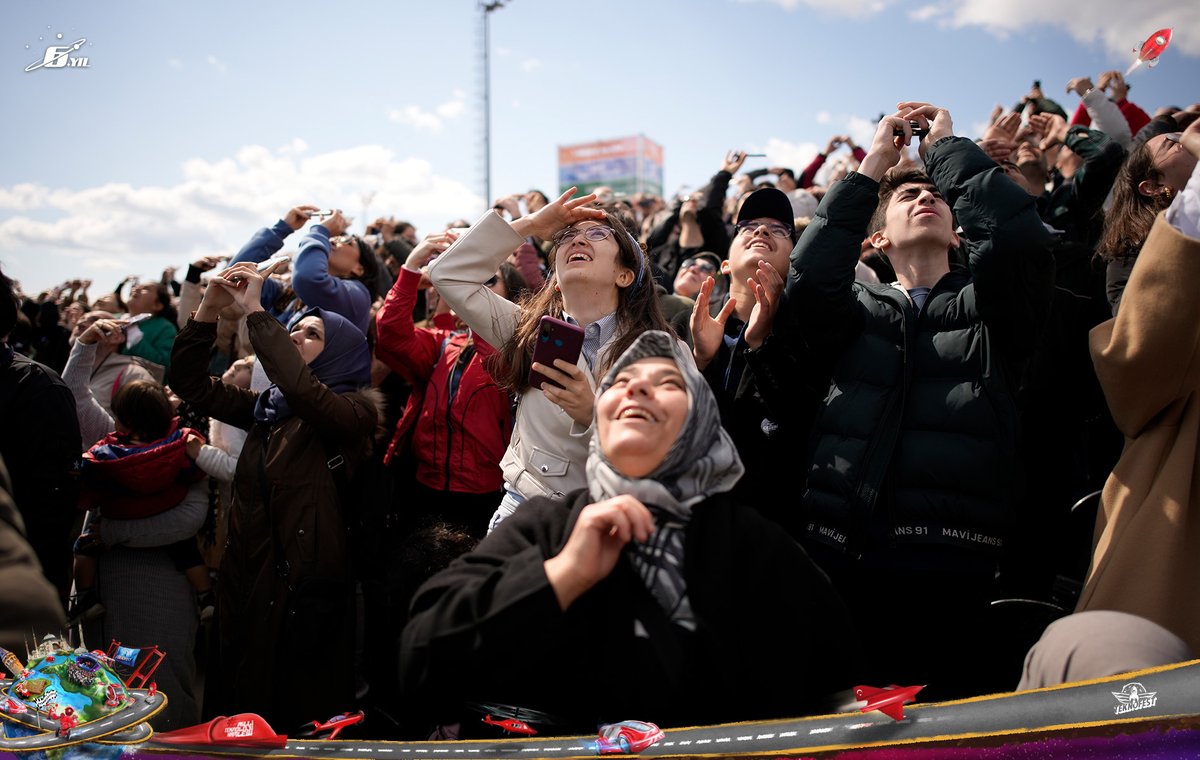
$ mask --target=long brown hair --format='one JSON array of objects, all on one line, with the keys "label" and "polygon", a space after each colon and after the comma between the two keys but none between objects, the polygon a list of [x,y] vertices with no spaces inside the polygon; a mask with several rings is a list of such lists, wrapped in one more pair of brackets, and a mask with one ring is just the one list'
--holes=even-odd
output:
[{"label": "long brown hair", "polygon": [[1153,156],[1145,142],[1130,154],[1122,166],[1114,185],[1111,207],[1106,214],[1102,236],[1095,254],[1106,261],[1136,256],[1148,235],[1158,213],[1169,206],[1170,200],[1168,193],[1145,195],[1137,188],[1145,179],[1159,184],[1163,176],[1153,163]]},{"label": "long brown hair", "polygon": [[[521,299],[517,327],[501,349],[489,359],[488,371],[499,385],[510,392],[520,393],[530,388],[528,378],[540,320],[545,315],[561,318],[563,313],[563,297],[557,286],[557,275],[552,275],[538,292]],[[646,330],[670,331],[660,308],[653,280],[647,272],[635,291],[633,285],[618,289],[617,324],[616,335],[611,346],[598,356],[601,366],[592,370],[599,375]],[[614,230],[621,263],[635,273],[650,268],[645,254],[630,235],[630,224],[620,215],[606,209],[604,222]]]}]

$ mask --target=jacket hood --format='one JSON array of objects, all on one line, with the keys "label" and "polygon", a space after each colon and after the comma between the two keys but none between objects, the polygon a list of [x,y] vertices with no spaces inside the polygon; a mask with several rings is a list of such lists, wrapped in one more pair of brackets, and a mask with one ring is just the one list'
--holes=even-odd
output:
[{"label": "jacket hood", "polygon": [[[122,518],[154,514],[175,505],[182,499],[190,485],[204,477],[203,472],[186,455],[186,441],[189,434],[200,435],[194,429],[181,427],[177,417],[166,436],[148,444],[132,445],[117,433],[111,433],[98,441],[83,456],[84,492],[80,501],[83,508],[99,508],[106,516]],[[131,507],[136,514],[126,512]]]}]

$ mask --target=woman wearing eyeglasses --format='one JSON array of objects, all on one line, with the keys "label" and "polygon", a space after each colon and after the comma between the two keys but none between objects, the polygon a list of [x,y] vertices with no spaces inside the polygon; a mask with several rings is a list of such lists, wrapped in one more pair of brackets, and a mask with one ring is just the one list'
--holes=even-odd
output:
[{"label": "woman wearing eyeglasses", "polygon": [[380,266],[371,247],[355,236],[344,234],[350,223],[339,210],[321,218],[318,206],[302,205],[290,210],[287,215],[273,226],[259,230],[234,258],[231,265],[244,262],[261,263],[282,249],[285,238],[311,220],[316,221],[300,244],[300,249],[292,264],[291,295],[279,280],[267,278],[262,287],[262,306],[286,325],[305,308],[317,307],[331,311],[349,320],[366,334]]},{"label": "woman wearing eyeglasses", "polygon": [[[1156,135],[1132,150],[1121,169],[1113,188],[1111,208],[1105,213],[1105,227],[1096,253],[1108,262],[1108,300],[1115,316],[1136,258],[1158,214],[1168,207],[1178,191],[1183,188],[1196,165],[1196,159],[1182,146],[1183,132]],[[1188,126],[1188,131],[1194,133],[1200,128],[1200,119]]]},{"label": "woman wearing eyeglasses", "polygon": [[[548,205],[509,224],[490,211],[428,268],[431,283],[478,337],[499,349],[490,370],[499,385],[520,396],[512,437],[501,463],[506,493],[491,524],[492,528],[526,499],[536,495],[559,496],[586,485],[584,466],[591,429],[597,382],[609,365],[646,329],[670,330],[663,319],[643,252],[621,218],[593,206],[594,194],[573,199],[574,187]],[[553,274],[541,291],[517,305],[484,286],[500,265],[530,235],[553,241],[551,260]],[[531,361],[539,322],[544,314],[571,322],[585,329],[584,347],[575,365],[557,359],[553,368]],[[531,368],[559,384],[534,388],[527,381]]]}]

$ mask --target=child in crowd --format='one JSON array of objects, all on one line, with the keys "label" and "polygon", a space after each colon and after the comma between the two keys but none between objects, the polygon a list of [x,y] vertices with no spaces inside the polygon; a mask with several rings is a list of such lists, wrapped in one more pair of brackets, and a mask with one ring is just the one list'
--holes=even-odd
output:
[{"label": "child in crowd", "polygon": [[[150,546],[162,544],[155,539],[182,520],[190,519],[192,511],[207,509],[207,499],[190,498],[191,486],[205,476],[187,452],[187,438],[199,435],[191,428],[181,427],[163,386],[151,381],[135,381],[122,386],[113,397],[112,406],[116,430],[100,439],[84,454],[82,506],[91,511],[75,547],[76,600],[68,614],[69,627],[99,617],[104,611],[95,588],[99,555],[106,545]],[[202,620],[212,615],[213,597],[211,582],[193,537],[172,543],[167,548],[177,568],[185,574],[197,595]]]}]

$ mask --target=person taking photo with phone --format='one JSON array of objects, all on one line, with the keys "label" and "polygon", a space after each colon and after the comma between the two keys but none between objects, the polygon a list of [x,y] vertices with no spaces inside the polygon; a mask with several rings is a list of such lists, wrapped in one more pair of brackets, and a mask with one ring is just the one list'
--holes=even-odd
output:
[{"label": "person taking photo with phone", "polygon": [[[477,336],[499,349],[491,370],[498,384],[519,396],[512,439],[501,463],[507,492],[491,522],[492,529],[527,498],[539,495],[559,497],[586,484],[584,468],[591,431],[597,382],[609,365],[646,329],[669,330],[660,310],[644,254],[624,218],[591,205],[595,195],[576,197],[573,187],[551,203],[509,224],[490,210],[429,267],[429,278],[444,298]],[[516,305],[485,286],[502,262],[531,235],[552,241],[550,279],[539,292]],[[543,315],[557,318],[584,329],[582,349],[575,363],[559,358],[550,366],[533,361]],[[552,381],[535,388],[529,381],[531,370]]]}]

